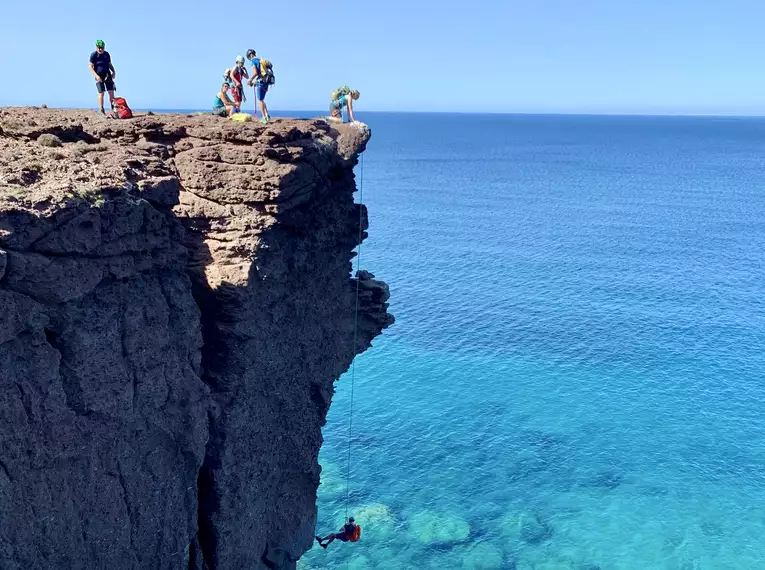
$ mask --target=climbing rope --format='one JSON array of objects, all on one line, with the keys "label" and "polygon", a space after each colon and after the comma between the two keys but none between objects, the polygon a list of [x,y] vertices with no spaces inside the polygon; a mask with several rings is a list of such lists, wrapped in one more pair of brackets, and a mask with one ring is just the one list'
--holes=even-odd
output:
[{"label": "climbing rope", "polygon": [[345,518],[348,519],[349,513],[349,500],[351,460],[353,417],[354,390],[355,378],[356,356],[358,325],[359,293],[360,282],[359,275],[361,258],[362,236],[363,208],[363,186],[364,156],[362,152],[361,158],[360,171],[359,223],[358,238],[358,250],[356,274],[356,291],[355,300],[354,323],[353,348],[352,353],[350,407],[349,413],[348,436],[347,466],[346,477]]}]

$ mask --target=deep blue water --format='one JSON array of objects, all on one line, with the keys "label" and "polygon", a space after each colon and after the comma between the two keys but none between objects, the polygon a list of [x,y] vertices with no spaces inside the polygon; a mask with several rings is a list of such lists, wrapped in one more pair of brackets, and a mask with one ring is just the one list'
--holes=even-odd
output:
[{"label": "deep blue water", "polygon": [[[765,569],[765,267],[765,119],[359,114],[374,129],[363,167],[364,200],[370,210],[370,237],[363,246],[361,264],[389,283],[396,323],[356,362],[350,510],[364,529],[361,542],[312,549],[300,568],[576,570]],[[320,533],[336,529],[343,523],[350,374],[338,383],[320,458],[323,468],[319,499]]]}]

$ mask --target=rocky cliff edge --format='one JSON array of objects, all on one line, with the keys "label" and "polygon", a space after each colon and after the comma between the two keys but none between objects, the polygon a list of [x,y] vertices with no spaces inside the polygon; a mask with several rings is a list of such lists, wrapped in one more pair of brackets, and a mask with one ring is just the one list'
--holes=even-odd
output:
[{"label": "rocky cliff edge", "polygon": [[[365,125],[330,125],[323,121],[278,120],[268,125],[235,123],[210,116],[158,115],[111,121],[89,112],[42,109],[1,109],[0,114],[0,566],[3,570],[64,569],[163,569],[226,570],[291,568],[313,541],[322,428],[337,379],[352,362],[356,281],[350,266],[361,223],[367,228],[365,207],[353,203],[355,165],[371,134]],[[361,272],[358,354],[394,319],[387,311],[388,287],[366,272]]]}]

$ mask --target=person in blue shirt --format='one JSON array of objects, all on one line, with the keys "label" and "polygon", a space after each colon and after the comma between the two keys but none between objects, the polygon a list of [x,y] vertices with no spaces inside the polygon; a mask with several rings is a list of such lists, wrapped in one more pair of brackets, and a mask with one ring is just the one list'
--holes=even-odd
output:
[{"label": "person in blue shirt", "polygon": [[[268,89],[268,84],[266,80],[262,75],[261,70],[261,60],[257,57],[254,49],[247,49],[246,56],[252,67],[252,76],[248,83],[251,87],[254,85],[257,104],[260,108],[262,118],[260,123],[269,123],[270,117],[266,104],[265,99]],[[257,108],[255,115],[257,117]]]},{"label": "person in blue shirt", "polygon": [[96,50],[90,55],[90,69],[95,79],[98,93],[98,100],[101,113],[105,115],[104,104],[104,91],[108,91],[110,103],[112,110],[114,106],[114,92],[115,88],[114,81],[116,77],[116,72],[112,64],[110,55],[105,49],[105,44],[103,40],[96,40]]}]

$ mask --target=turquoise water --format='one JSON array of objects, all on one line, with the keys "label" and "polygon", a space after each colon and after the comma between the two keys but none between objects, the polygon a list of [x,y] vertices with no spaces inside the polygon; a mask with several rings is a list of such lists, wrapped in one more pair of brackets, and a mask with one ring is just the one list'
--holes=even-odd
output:
[{"label": "turquoise water", "polygon": [[[765,121],[752,119],[407,115],[368,114],[374,135],[364,159],[364,198],[370,209],[370,236],[362,251],[362,265],[390,283],[396,324],[357,360],[350,507],[364,531],[361,542],[314,549],[304,556],[299,568],[407,569],[411,568],[536,570],[765,569],[765,429],[765,267]],[[347,374],[340,382],[324,433],[318,533],[339,529],[343,521],[350,378]]]}]

